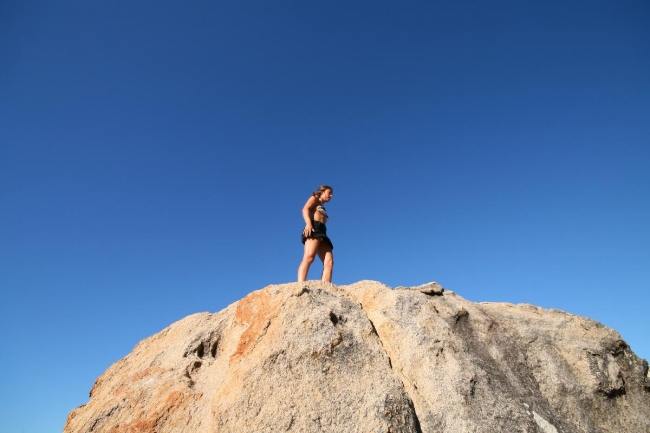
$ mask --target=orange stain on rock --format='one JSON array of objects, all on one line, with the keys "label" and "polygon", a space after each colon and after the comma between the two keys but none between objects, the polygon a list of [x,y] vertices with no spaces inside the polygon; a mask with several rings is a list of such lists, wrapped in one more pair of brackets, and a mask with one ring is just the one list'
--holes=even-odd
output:
[{"label": "orange stain on rock", "polygon": [[268,290],[264,289],[252,293],[240,301],[239,301],[235,315],[235,322],[242,324],[249,324],[248,328],[244,332],[241,336],[236,350],[230,358],[231,362],[240,357],[248,351],[260,337],[262,333],[268,326],[270,320],[276,316],[282,299],[280,296],[273,297]]},{"label": "orange stain on rock", "polygon": [[155,419],[150,419],[143,421],[134,421],[130,423],[112,428],[108,433],[156,433],[156,428],[155,430],[156,423]]},{"label": "orange stain on rock", "polygon": [[[172,391],[167,397],[162,405],[158,407],[152,412],[149,413],[146,419],[139,419],[112,428],[109,433],[157,433],[159,424],[164,424],[169,422],[172,413],[182,407],[187,406],[187,401],[185,401],[185,394],[179,391]],[[191,396],[190,400],[195,401],[197,396]],[[186,417],[190,417],[188,412]]]}]

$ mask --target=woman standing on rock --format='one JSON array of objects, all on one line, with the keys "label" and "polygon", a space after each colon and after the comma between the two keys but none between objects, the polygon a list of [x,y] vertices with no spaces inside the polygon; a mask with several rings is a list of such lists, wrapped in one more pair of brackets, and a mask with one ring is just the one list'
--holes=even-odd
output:
[{"label": "woman standing on rock", "polygon": [[298,281],[301,282],[306,280],[310,266],[313,262],[317,253],[323,264],[322,281],[331,282],[332,277],[333,259],[333,245],[326,233],[326,228],[325,224],[328,220],[328,216],[323,204],[329,202],[333,196],[332,187],[323,184],[317,191],[313,192],[311,196],[307,201],[302,210],[302,215],[305,222],[305,227],[302,233],[302,241],[304,245],[304,253],[302,261],[298,269]]}]

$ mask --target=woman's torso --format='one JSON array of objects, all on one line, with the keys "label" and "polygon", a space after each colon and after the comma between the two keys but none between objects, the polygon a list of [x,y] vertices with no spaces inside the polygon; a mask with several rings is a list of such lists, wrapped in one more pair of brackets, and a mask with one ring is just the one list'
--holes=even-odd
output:
[{"label": "woman's torso", "polygon": [[328,219],[328,216],[326,211],[323,205],[317,202],[311,209],[310,207],[310,219],[316,221],[323,223],[326,223]]}]

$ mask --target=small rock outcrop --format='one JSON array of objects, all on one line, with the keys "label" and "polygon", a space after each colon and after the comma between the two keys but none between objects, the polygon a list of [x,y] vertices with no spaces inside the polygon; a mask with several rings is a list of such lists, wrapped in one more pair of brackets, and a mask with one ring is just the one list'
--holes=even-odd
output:
[{"label": "small rock outcrop", "polygon": [[342,432],[505,432],[574,433],[629,432],[650,433],[650,380],[647,361],[638,358],[616,332],[590,319],[530,305],[470,302],[435,283],[392,289],[378,282],[362,281],[345,287],[313,281],[270,286],[252,293],[217,314],[197,313],[140,342],[129,355],[115,363],[94,383],[88,403],[71,411],[63,433]]}]

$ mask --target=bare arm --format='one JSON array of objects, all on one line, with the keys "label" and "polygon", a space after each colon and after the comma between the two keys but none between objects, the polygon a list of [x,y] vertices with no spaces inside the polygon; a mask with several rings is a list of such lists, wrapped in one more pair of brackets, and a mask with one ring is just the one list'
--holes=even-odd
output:
[{"label": "bare arm", "polygon": [[317,201],[315,196],[311,196],[307,201],[302,210],[302,215],[306,225],[303,233],[306,237],[310,236],[313,230],[310,214],[311,213],[311,209],[315,207]]}]

